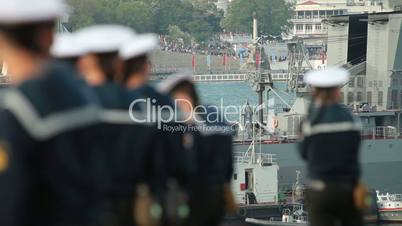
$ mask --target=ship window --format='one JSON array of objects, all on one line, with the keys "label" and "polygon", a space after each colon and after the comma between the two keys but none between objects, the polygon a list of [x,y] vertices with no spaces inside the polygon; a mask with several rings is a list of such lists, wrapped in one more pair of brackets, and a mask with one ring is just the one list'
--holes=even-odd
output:
[{"label": "ship window", "polygon": [[237,174],[234,174],[234,180],[237,180]]},{"label": "ship window", "polygon": [[378,91],[378,105],[381,106],[383,105],[383,92],[382,91]]},{"label": "ship window", "polygon": [[358,102],[361,102],[362,100],[362,92],[357,92],[357,97],[356,98]]},{"label": "ship window", "polygon": [[354,78],[351,78],[349,83],[349,87],[352,87],[353,89],[354,85]]},{"label": "ship window", "polygon": [[398,107],[397,94],[397,90],[392,90],[391,93],[391,102],[393,109],[399,108]]},{"label": "ship window", "polygon": [[[372,104],[372,92],[367,92],[367,102],[370,104]],[[402,93],[401,94],[402,96]]]},{"label": "ship window", "polygon": [[363,88],[363,80],[364,82],[363,77],[358,77],[357,80],[357,87],[359,88]]},{"label": "ship window", "polygon": [[354,94],[352,92],[348,92],[347,103],[349,104],[353,102],[354,100]]},{"label": "ship window", "polygon": [[306,25],[306,31],[312,31],[312,25]]},{"label": "ship window", "polygon": [[321,24],[317,24],[316,26],[315,24],[315,30],[321,30],[322,26],[321,28]]}]

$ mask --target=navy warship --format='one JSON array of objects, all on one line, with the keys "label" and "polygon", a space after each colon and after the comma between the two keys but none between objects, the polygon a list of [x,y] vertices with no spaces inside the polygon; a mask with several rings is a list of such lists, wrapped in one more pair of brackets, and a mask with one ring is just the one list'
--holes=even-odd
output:
[{"label": "navy warship", "polygon": [[[402,181],[399,177],[402,170],[402,144],[401,127],[402,87],[402,14],[400,10],[392,12],[333,16],[327,19],[328,31],[329,36],[344,37],[334,42],[328,42],[327,57],[327,66],[341,66],[349,70],[352,79],[342,89],[343,103],[361,120],[363,143],[361,149],[361,159],[363,179],[369,188],[395,192],[402,192]],[[253,106],[245,105],[241,114],[238,125],[238,135],[235,141],[235,151],[244,152],[249,148],[250,143],[255,142],[255,148],[258,152],[275,155],[279,166],[278,179],[280,190],[285,191],[290,188],[296,170],[302,171],[302,181],[306,180],[305,166],[300,157],[297,150],[298,130],[309,105],[308,88],[303,83],[303,74],[312,68],[307,57],[301,41],[297,40],[289,42],[288,91],[295,94],[295,100],[291,103],[285,103],[285,107],[278,109],[272,100],[274,95],[279,96],[271,79],[270,68],[251,72],[250,79],[258,95],[260,104],[268,102],[265,113],[260,108],[257,112]]]}]

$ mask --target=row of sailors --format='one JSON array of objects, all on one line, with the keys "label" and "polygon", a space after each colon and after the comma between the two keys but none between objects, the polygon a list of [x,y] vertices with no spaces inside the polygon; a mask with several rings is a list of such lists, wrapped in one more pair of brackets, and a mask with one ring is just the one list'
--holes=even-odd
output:
[{"label": "row of sailors", "polygon": [[[65,14],[68,7],[60,0],[43,0],[39,1],[21,0],[0,0],[0,57],[7,63],[12,85],[0,94],[0,226],[25,226],[29,225],[52,226],[111,225],[115,226],[138,225],[190,225],[211,226],[219,224],[225,211],[234,211],[235,207],[229,184],[232,173],[232,139],[230,131],[218,114],[214,113],[221,123],[212,123],[192,118],[181,124],[204,129],[167,131],[153,122],[145,122],[134,120],[129,116],[150,114],[143,105],[130,106],[134,100],[150,98],[154,106],[172,106],[172,99],[184,99],[186,104],[182,104],[180,115],[193,115],[193,107],[200,104],[191,77],[184,75],[173,77],[161,85],[159,92],[147,83],[150,70],[148,53],[157,47],[157,38],[152,35],[139,35],[129,28],[117,25],[101,25],[85,28],[72,34],[57,36],[53,45],[54,27],[56,20]],[[163,121],[164,126],[177,126],[179,122]],[[211,109],[207,111],[196,116],[203,118]],[[201,121],[205,127],[214,126],[212,130],[199,126]],[[57,61],[50,60],[50,48],[53,56]]]}]

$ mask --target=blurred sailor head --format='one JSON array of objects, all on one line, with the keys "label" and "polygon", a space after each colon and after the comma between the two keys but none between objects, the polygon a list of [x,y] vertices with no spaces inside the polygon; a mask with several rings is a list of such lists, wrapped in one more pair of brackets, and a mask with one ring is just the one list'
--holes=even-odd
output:
[{"label": "blurred sailor head", "polygon": [[55,39],[53,44],[51,48],[51,54],[54,59],[59,60],[65,62],[69,64],[78,70],[79,68],[79,64],[78,64],[80,57],[82,57],[85,53],[85,48],[81,43],[77,41],[77,39],[76,35],[68,33],[64,33],[66,34],[59,34],[55,36]]},{"label": "blurred sailor head", "polygon": [[346,84],[349,80],[349,76],[350,76],[348,71],[342,68],[338,67],[329,68],[324,70],[320,70],[308,72],[305,76],[305,83],[313,87],[313,98],[315,102],[324,105],[336,103],[341,100],[341,87]]},{"label": "blurred sailor head", "polygon": [[65,15],[68,8],[61,0],[42,0],[38,1],[24,0],[0,0],[0,57],[7,63],[9,73],[13,75],[13,82],[18,83],[24,76],[38,74],[33,72],[39,72],[43,61],[48,59],[50,46],[52,45],[53,39],[55,21],[59,18]]},{"label": "blurred sailor head", "polygon": [[120,82],[130,89],[135,89],[143,85],[148,81],[151,70],[151,66],[149,60],[149,54],[153,51],[158,47],[158,40],[156,35],[152,34],[144,34],[140,35],[137,35],[120,47],[119,56],[122,61],[124,66],[123,75]]},{"label": "blurred sailor head", "polygon": [[194,109],[199,103],[199,98],[193,81],[193,77],[192,73],[188,72],[182,72],[171,76],[167,79],[159,84],[158,87],[159,92],[169,95],[171,98],[177,102],[181,110],[186,113],[191,113]]},{"label": "blurred sailor head", "polygon": [[89,27],[80,30],[75,33],[80,46],[85,46],[85,54],[80,61],[80,71],[85,77],[87,81],[90,85],[100,85],[106,82],[115,81],[117,75],[121,73],[118,56],[119,50],[121,45],[132,38],[136,34],[133,30],[127,27],[119,25],[97,25]]}]

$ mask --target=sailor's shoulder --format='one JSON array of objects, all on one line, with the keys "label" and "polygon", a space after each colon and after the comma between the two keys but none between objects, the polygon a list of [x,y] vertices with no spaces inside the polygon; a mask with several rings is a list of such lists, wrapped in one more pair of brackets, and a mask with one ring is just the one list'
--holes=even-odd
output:
[{"label": "sailor's shoulder", "polygon": [[97,113],[99,108],[90,102],[82,95],[80,95],[80,88],[76,87],[73,90],[71,86],[67,88],[61,84],[50,82],[46,79],[41,78],[24,83],[17,87],[1,90],[0,107],[13,115],[20,125],[35,139],[46,139],[69,130],[70,130],[94,123],[98,120]]},{"label": "sailor's shoulder", "polygon": [[354,121],[354,118],[351,109],[350,110],[347,106],[340,104],[335,104],[330,112],[331,116],[336,120],[341,121]]},{"label": "sailor's shoulder", "polygon": [[173,105],[171,98],[168,95],[160,93],[159,91],[152,86],[150,85],[146,85],[142,88],[144,95],[145,95],[150,98],[156,99],[155,100],[158,105]]},{"label": "sailor's shoulder", "polygon": [[93,88],[99,100],[100,104],[103,107],[107,109],[113,109],[128,110],[130,104],[129,99],[129,93],[123,88],[116,84],[114,84],[110,82],[104,84]]},{"label": "sailor's shoulder", "polygon": [[77,80],[70,79],[63,76],[54,76],[50,75],[39,79],[26,82],[14,89],[10,89],[7,93],[8,98],[17,99],[19,100],[14,104],[21,104],[28,105],[36,110],[39,116],[44,117],[59,112],[81,107],[86,105],[91,104],[91,99],[86,94],[85,89],[89,89],[82,84]]}]

